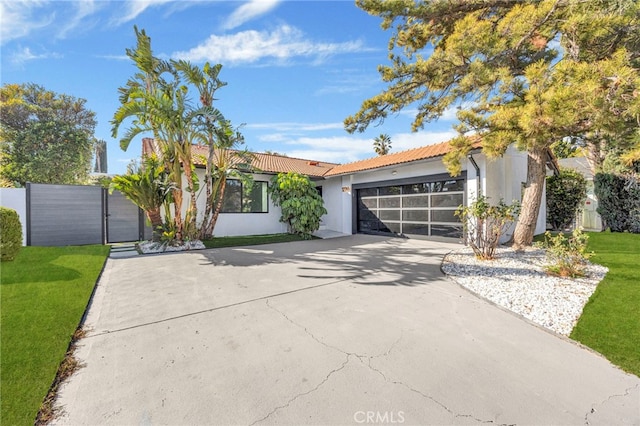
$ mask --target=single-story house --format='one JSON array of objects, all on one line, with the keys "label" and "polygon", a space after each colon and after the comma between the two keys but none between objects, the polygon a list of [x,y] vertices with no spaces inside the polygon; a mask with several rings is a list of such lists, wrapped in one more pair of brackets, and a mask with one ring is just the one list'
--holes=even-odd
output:
[{"label": "single-story house", "polygon": [[[482,152],[481,142],[476,142],[459,176],[451,177],[447,172],[441,158],[452,149],[448,141],[345,164],[336,164],[271,154],[253,153],[249,164],[238,162],[235,168],[252,173],[255,186],[248,192],[240,180],[228,180],[224,205],[214,231],[215,236],[251,235],[286,232],[286,225],[280,222],[280,209],[272,204],[267,193],[268,182],[276,173],[292,171],[307,175],[314,181],[322,196],[328,213],[322,218],[321,229],[345,234],[366,233],[394,234],[412,237],[435,238],[442,237],[459,238],[462,234],[462,225],[454,213],[458,206],[476,198],[479,191],[495,203],[502,199],[509,203],[513,200],[521,201],[527,173],[527,155],[511,146],[500,159],[488,159]],[[199,178],[204,178],[204,163],[209,148],[201,146],[193,146],[193,156]],[[546,207],[543,201],[535,233],[544,233],[546,225]],[[153,139],[145,138],[143,142],[143,154],[156,151]],[[198,211],[204,210],[204,195],[198,198]]]}]

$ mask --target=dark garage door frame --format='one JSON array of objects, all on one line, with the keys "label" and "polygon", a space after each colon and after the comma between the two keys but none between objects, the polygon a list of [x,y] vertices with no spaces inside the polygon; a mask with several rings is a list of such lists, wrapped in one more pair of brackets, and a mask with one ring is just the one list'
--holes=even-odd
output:
[{"label": "dark garage door frame", "polygon": [[143,211],[117,191],[109,195],[107,188],[95,186],[37,184],[26,183],[26,199],[27,245],[50,246],[101,244],[141,240],[150,234],[150,228],[146,226]]},{"label": "dark garage door frame", "polygon": [[[435,236],[428,232],[428,235],[419,235],[408,232],[382,232],[374,230],[362,230],[359,225],[360,221],[359,213],[360,207],[360,200],[359,195],[361,190],[377,188],[384,188],[425,183],[431,183],[445,181],[463,181],[463,191],[455,191],[454,193],[462,192],[463,198],[461,199],[466,206],[467,178],[467,172],[463,171],[460,176],[453,178],[448,173],[444,173],[383,181],[378,181],[354,184],[352,186],[352,233],[358,232],[391,235],[398,235],[403,236],[410,235],[413,237],[430,238]],[[429,221],[419,220],[403,219],[403,215],[409,211],[416,212],[424,211],[424,209],[417,208],[413,208],[405,210],[401,204],[387,209],[386,214],[392,214],[397,211],[400,219],[392,219],[388,224],[396,224],[408,222],[424,222],[424,225],[429,224],[429,231],[431,231],[432,222],[439,222],[436,220],[431,220],[431,213],[434,211],[443,211],[449,214],[452,209],[451,206],[439,210],[430,205],[425,209],[429,211]],[[441,192],[432,192],[424,193],[431,201],[431,196],[438,194],[447,194],[447,191]],[[384,224],[384,218],[380,218],[376,215],[374,220]],[[460,224],[460,234],[455,236],[456,239],[462,235],[462,229]],[[450,226],[444,223],[440,224],[432,224],[438,226]],[[385,197],[379,194],[371,197],[374,198]],[[398,194],[398,199],[403,199],[402,194]],[[421,194],[411,194],[418,197]],[[393,195],[388,198],[395,198]],[[379,206],[375,207],[376,211]]]}]

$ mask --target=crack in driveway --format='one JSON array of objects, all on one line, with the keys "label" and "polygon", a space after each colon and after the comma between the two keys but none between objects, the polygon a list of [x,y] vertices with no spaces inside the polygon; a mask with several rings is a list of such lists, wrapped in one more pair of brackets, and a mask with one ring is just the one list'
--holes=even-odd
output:
[{"label": "crack in driveway", "polygon": [[292,403],[299,398],[310,394],[316,391],[323,385],[327,382],[332,375],[344,369],[348,363],[350,355],[347,355],[346,359],[341,366],[330,371],[320,383],[313,388],[305,392],[300,393],[296,395],[283,405],[276,407],[265,416],[251,423],[250,426],[257,424],[266,420],[275,413],[280,410],[288,407]]},{"label": "crack in driveway", "polygon": [[[633,390],[640,389],[640,384],[636,384],[638,385],[625,389],[625,394],[617,394],[611,395],[601,402],[597,404],[597,406],[601,406],[608,402],[614,398],[623,398],[629,396]],[[588,417],[592,414],[596,413],[596,404],[593,404],[591,409],[585,414],[585,425],[590,425]]]},{"label": "crack in driveway", "polygon": [[270,304],[268,298],[266,301],[266,306],[278,313],[288,321],[292,324],[301,329],[314,340],[320,344],[328,348],[335,350],[348,356],[351,355],[355,356],[361,359],[363,356],[358,354],[345,351],[337,347],[331,345],[321,340],[312,333],[305,327],[302,325],[297,323],[290,318],[283,312]]},{"label": "crack in driveway", "polygon": [[[444,404],[433,397],[425,394],[421,391],[410,386],[403,382],[389,379],[382,371],[376,368],[371,365],[371,360],[376,358],[387,357],[402,339],[405,331],[400,329],[401,335],[396,341],[392,343],[386,351],[378,355],[367,356],[353,352],[349,352],[325,342],[320,339],[308,330],[308,328],[292,320],[287,314],[270,304],[268,298],[265,303],[269,308],[277,312],[289,322],[302,330],[315,341],[324,346],[339,352],[347,356],[347,361],[339,368],[333,371],[315,388],[302,394],[297,395],[286,404],[276,408],[265,417],[251,424],[253,425],[266,419],[276,411],[280,409],[285,408],[296,399],[313,392],[326,382],[331,374],[343,369],[349,361],[349,357],[354,356],[365,366],[382,377],[385,382],[402,386],[426,399],[430,400],[441,407],[449,413],[455,418],[470,418],[480,423],[493,424],[497,423],[492,420],[483,420],[469,414],[458,414]],[[508,424],[500,424],[500,426],[508,426]]]}]

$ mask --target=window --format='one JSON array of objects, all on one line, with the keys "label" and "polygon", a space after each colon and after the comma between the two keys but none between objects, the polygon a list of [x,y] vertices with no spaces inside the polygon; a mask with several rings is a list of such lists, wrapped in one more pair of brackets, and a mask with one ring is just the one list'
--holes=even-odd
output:
[{"label": "window", "polygon": [[252,185],[248,185],[239,180],[233,179],[228,179],[226,185],[222,209],[221,213],[267,213],[268,209],[267,182],[258,181],[254,181]]}]

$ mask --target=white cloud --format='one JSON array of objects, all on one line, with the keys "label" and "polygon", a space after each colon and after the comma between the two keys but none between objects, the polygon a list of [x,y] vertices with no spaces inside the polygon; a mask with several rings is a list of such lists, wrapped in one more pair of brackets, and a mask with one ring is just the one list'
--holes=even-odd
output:
[{"label": "white cloud", "polygon": [[[342,136],[312,137],[304,136],[300,137],[283,134],[267,135],[258,139],[265,145],[275,142],[279,143],[276,151],[285,153],[291,157],[310,159],[338,163],[347,163],[376,156],[373,147],[373,138],[366,138],[346,135]],[[398,133],[390,135],[392,143],[391,153],[393,153],[446,141],[456,136],[456,132],[452,130],[439,132],[424,131],[416,133]],[[265,146],[264,148],[257,148],[260,152],[274,147]]]},{"label": "white cloud", "polygon": [[355,161],[359,159],[370,157],[374,155],[371,140],[350,136],[336,136],[332,137],[304,137],[288,140],[285,145],[297,147],[292,150],[287,149],[283,152],[292,157],[302,158],[339,163],[345,163]]},{"label": "white cloud", "polygon": [[229,17],[227,21],[223,26],[223,29],[227,30],[235,28],[259,16],[269,12],[279,4],[281,0],[251,0],[236,9]]},{"label": "white cloud", "polygon": [[447,141],[457,136],[457,132],[453,130],[449,130],[447,131],[440,131],[436,132],[430,131],[422,131],[414,133],[399,133],[391,135],[392,147],[391,153],[398,152],[423,146],[430,145]]},{"label": "white cloud", "polygon": [[19,50],[11,55],[11,62],[17,65],[21,65],[27,62],[34,60],[44,59],[51,58],[60,58],[63,56],[59,54],[51,52],[37,53],[32,52],[29,47],[24,47]]},{"label": "white cloud", "polygon": [[75,7],[75,14],[69,22],[62,26],[58,33],[58,38],[65,38],[69,32],[77,28],[82,25],[85,30],[89,25],[85,23],[85,18],[92,15],[97,12],[100,7],[96,0],[83,0],[81,1],[75,1],[68,3]]},{"label": "white cloud", "polygon": [[287,140],[288,138],[287,136],[281,133],[274,133],[272,134],[258,136],[258,140],[261,142],[282,142]]},{"label": "white cloud", "polygon": [[172,2],[174,0],[129,0],[124,2],[124,7],[125,11],[123,15],[116,19],[116,24],[122,24],[130,21],[134,19],[144,12],[147,9],[151,7],[162,5]]},{"label": "white cloud", "polygon": [[330,123],[305,123],[283,122],[278,122],[274,123],[260,123],[248,124],[246,127],[250,128],[275,130],[280,132],[291,131],[314,131],[329,130],[342,129],[344,125],[340,122]]},{"label": "white cloud", "polygon": [[[471,108],[476,105],[476,102],[469,101],[465,101],[458,105],[452,106],[444,110],[438,121],[457,121],[457,112],[461,109],[466,109]],[[418,114],[418,110],[419,109],[415,108],[401,110],[399,114],[413,118]]]},{"label": "white cloud", "polygon": [[47,26],[54,20],[54,13],[36,18],[33,16],[35,11],[47,3],[39,0],[15,0],[11,1],[0,1],[0,44],[26,36],[34,30]]},{"label": "white cloud", "polygon": [[123,61],[127,61],[131,59],[126,55],[96,55],[96,57],[110,60]]},{"label": "white cloud", "polygon": [[360,71],[341,70],[341,73],[333,78],[330,84],[324,86],[314,92],[314,95],[319,96],[330,94],[341,94],[354,93],[368,91],[380,85],[380,79],[377,74],[369,73],[364,73]]},{"label": "white cloud", "polygon": [[285,62],[289,59],[296,57],[304,57],[313,58],[318,62],[327,57],[338,54],[365,51],[361,41],[352,41],[340,43],[319,43],[306,39],[301,30],[288,25],[282,25],[273,31],[258,31],[252,30],[240,32],[232,35],[212,35],[203,43],[187,51],[173,53],[172,57],[197,62],[207,61],[231,64],[254,63],[262,59],[274,59],[280,62]]}]

